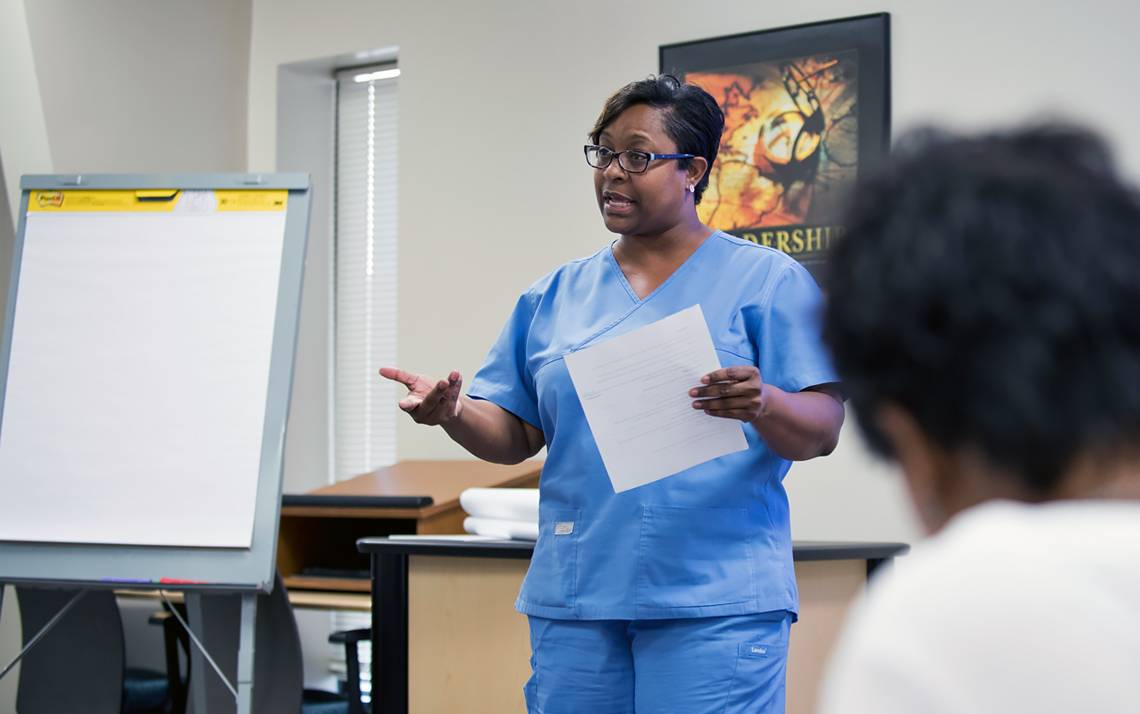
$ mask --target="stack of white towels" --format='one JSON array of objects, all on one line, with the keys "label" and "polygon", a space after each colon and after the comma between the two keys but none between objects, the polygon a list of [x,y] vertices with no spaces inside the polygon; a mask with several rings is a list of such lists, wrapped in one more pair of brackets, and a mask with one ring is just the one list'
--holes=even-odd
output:
[{"label": "stack of white towels", "polygon": [[465,531],[472,534],[507,539],[536,541],[538,537],[539,489],[469,488],[460,494],[460,505],[469,515],[464,522]]}]

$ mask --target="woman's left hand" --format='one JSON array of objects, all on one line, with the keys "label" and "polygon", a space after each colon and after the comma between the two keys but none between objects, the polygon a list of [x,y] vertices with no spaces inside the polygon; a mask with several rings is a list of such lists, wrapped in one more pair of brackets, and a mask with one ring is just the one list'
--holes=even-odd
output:
[{"label": "woman's left hand", "polygon": [[696,398],[692,405],[694,409],[700,409],[713,416],[735,419],[747,422],[752,422],[759,418],[763,412],[765,386],[759,371],[754,365],[730,367],[716,370],[701,378],[702,386],[689,390],[689,396]]}]

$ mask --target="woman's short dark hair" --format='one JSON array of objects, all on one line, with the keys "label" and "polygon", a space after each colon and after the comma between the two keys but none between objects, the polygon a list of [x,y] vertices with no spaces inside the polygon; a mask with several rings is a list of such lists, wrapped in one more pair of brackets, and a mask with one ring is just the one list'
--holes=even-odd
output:
[{"label": "woman's short dark hair", "polygon": [[[708,168],[694,188],[695,203],[699,203],[708,183],[709,174],[719,149],[724,123],[724,114],[712,96],[696,85],[682,82],[672,75],[663,74],[627,84],[612,95],[606,102],[589,135],[590,141],[596,144],[605,128],[623,112],[633,106],[643,104],[666,110],[664,114],[665,131],[677,146],[678,153],[689,153],[707,159]],[[691,162],[683,159],[679,164],[682,170],[687,169]]]},{"label": "woman's short dark hair", "polygon": [[1049,495],[1078,457],[1120,456],[1136,449],[1140,435],[1140,197],[1117,176],[1103,140],[1081,128],[1050,125],[962,139],[929,131],[902,141],[886,171],[857,189],[846,235],[830,256],[825,333],[865,434],[874,449],[887,454],[889,446],[873,420],[878,407],[893,403],[907,410],[931,439],[947,450],[976,449],[992,464],[1009,471],[1042,496]]}]

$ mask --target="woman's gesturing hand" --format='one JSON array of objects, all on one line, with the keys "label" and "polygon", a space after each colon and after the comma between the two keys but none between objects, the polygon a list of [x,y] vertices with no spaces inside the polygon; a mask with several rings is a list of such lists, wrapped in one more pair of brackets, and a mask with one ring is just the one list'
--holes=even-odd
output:
[{"label": "woman's gesturing hand", "polygon": [[746,422],[754,422],[763,412],[764,383],[759,371],[754,365],[730,367],[713,371],[701,378],[703,386],[689,390],[689,396],[696,398],[692,405],[694,409],[700,409],[713,416],[736,419]]},{"label": "woman's gesturing hand", "polygon": [[462,409],[461,394],[462,378],[459,372],[453,370],[446,380],[433,380],[427,377],[391,367],[383,367],[378,371],[382,377],[401,383],[408,389],[408,395],[397,404],[418,423],[428,425],[440,425],[457,419]]}]

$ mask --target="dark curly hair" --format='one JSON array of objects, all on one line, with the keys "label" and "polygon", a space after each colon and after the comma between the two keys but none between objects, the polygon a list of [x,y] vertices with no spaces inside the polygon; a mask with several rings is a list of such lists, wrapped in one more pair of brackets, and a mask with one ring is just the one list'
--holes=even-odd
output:
[{"label": "dark curly hair", "polygon": [[[695,203],[699,203],[708,183],[709,174],[718,153],[724,124],[724,115],[714,98],[698,86],[682,82],[672,75],[663,74],[627,84],[612,95],[606,102],[589,135],[590,141],[596,144],[605,128],[624,111],[635,105],[644,104],[664,110],[664,129],[677,146],[679,152],[704,157],[709,167],[694,188]],[[677,162],[681,170],[688,170],[691,160],[686,159]]]},{"label": "dark curly hair", "polygon": [[1104,141],[1080,127],[1051,125],[965,138],[926,131],[901,142],[886,170],[857,189],[846,233],[830,257],[825,333],[870,446],[885,455],[890,451],[873,418],[878,407],[892,402],[908,411],[930,438],[946,449],[976,448],[993,464],[1014,473],[1033,493],[1048,496],[1078,456],[1114,456],[1135,449],[1140,432],[1140,197],[1118,177]]}]

